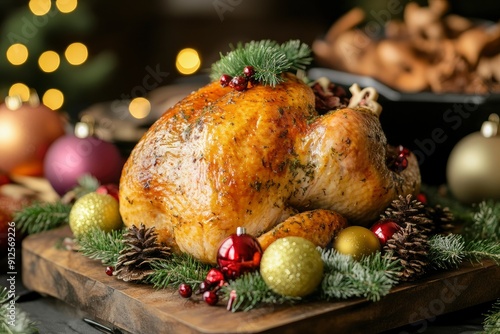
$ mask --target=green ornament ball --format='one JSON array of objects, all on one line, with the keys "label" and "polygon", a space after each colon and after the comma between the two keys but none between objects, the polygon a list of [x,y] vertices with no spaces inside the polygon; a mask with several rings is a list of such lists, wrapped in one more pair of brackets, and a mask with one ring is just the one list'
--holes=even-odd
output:
[{"label": "green ornament ball", "polygon": [[356,260],[358,260],[365,256],[381,250],[381,244],[376,234],[369,229],[361,226],[350,226],[340,231],[335,240],[333,246],[334,249],[343,254],[352,256]]},{"label": "green ornament ball", "polygon": [[323,263],[320,252],[313,243],[305,238],[292,236],[279,239],[275,241],[264,251],[260,265],[260,272],[263,279],[269,288],[276,293],[284,296],[297,297],[302,297],[311,294],[321,282],[323,275]]},{"label": "green ornament ball", "polygon": [[98,228],[106,232],[110,232],[112,230],[119,229],[122,225],[118,202],[115,198],[107,194],[100,194],[95,192],[91,192],[78,199],[74,204],[69,215],[69,225],[75,237],[83,235],[91,231],[96,228]]}]

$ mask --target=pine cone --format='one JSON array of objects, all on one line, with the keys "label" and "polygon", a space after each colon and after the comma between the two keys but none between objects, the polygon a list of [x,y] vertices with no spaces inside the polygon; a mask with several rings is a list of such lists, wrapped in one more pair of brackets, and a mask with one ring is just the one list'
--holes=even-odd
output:
[{"label": "pine cone", "polygon": [[393,200],[390,207],[381,216],[381,218],[395,221],[404,228],[409,225],[414,225],[416,229],[429,236],[434,229],[434,225],[432,220],[425,214],[427,213],[424,205],[413,197],[410,193],[406,198],[400,195],[398,199]]},{"label": "pine cone", "polygon": [[154,272],[151,267],[151,263],[156,260],[164,259],[170,255],[170,248],[157,243],[157,233],[154,227],[147,228],[142,223],[139,229],[133,224],[124,235],[123,242],[127,245],[120,253],[116,267],[113,274],[124,281],[140,282]]},{"label": "pine cone", "polygon": [[394,234],[391,239],[389,239],[383,249],[383,251],[389,253],[392,260],[399,260],[403,268],[399,275],[401,281],[411,281],[423,275],[429,263],[428,260],[428,256],[429,248],[427,236],[411,224],[407,224],[402,230]]},{"label": "pine cone", "polygon": [[439,205],[432,207],[426,207],[427,215],[433,222],[434,227],[432,232],[438,234],[450,234],[454,227],[453,223],[454,217],[452,213],[448,207],[442,207]]}]

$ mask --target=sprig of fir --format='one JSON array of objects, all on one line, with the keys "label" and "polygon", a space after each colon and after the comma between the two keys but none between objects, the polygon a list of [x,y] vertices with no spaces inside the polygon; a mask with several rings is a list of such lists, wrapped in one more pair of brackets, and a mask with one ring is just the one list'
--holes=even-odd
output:
[{"label": "sprig of fir", "polygon": [[440,235],[434,235],[429,240],[429,259],[432,266],[437,269],[450,269],[457,268],[464,260],[468,260],[472,262],[479,262],[484,259],[491,259],[500,265],[500,243],[492,239],[479,239],[470,241],[466,241],[462,235],[452,234],[446,236]]},{"label": "sprig of fir", "polygon": [[155,288],[160,289],[171,287],[177,288],[182,283],[190,284],[195,290],[206,276],[211,267],[209,265],[201,263],[192,256],[186,253],[176,254],[178,253],[174,253],[167,259],[152,262],[151,265],[154,271],[152,274],[147,277],[146,281],[152,284]]},{"label": "sprig of fir", "polygon": [[398,283],[398,278],[397,273],[402,270],[399,261],[394,261],[378,252],[368,256],[364,257],[359,261],[354,260],[353,257],[342,254],[333,249],[322,251],[322,257],[325,267],[325,271],[323,280],[321,284],[321,292],[322,298],[327,300],[342,299],[346,299],[354,297],[364,297],[372,301],[377,301],[390,292],[391,288]]},{"label": "sprig of fir", "polygon": [[218,80],[224,73],[234,77],[243,74],[243,69],[247,66],[251,66],[255,69],[254,79],[264,85],[275,86],[283,81],[281,74],[287,72],[294,70],[304,70],[308,64],[312,61],[311,52],[309,46],[297,40],[293,40],[280,44],[275,41],[267,40],[253,41],[244,44],[238,43],[236,47],[231,46],[232,50],[225,55],[220,55],[221,59],[212,64],[210,77],[214,81]]},{"label": "sprig of fir", "polygon": [[100,260],[103,265],[110,266],[115,266],[118,260],[120,251],[126,246],[122,243],[124,231],[122,230],[114,230],[109,233],[97,228],[76,238],[78,246],[78,250],[85,256],[92,259]]},{"label": "sprig of fir", "polygon": [[497,299],[495,303],[493,305],[490,310],[486,315],[483,325],[484,333],[500,333],[500,299]]},{"label": "sprig of fir", "polygon": [[477,210],[473,215],[473,220],[465,225],[465,234],[466,238],[471,240],[478,239],[491,239],[500,242],[500,202],[495,202],[492,200],[487,201],[483,201],[479,203]]},{"label": "sprig of fir", "polygon": [[10,317],[12,310],[8,308],[10,307],[12,298],[9,298],[8,288],[4,287],[0,292],[0,333],[11,334],[31,334],[38,333],[38,330],[34,321],[30,320],[27,314],[15,305],[15,321]]},{"label": "sprig of fir", "polygon": [[248,311],[264,304],[292,304],[301,300],[301,297],[294,297],[284,296],[274,293],[266,284],[259,272],[254,272],[245,274],[238,278],[229,282],[228,285],[222,287],[221,292],[224,300],[229,300],[231,297],[231,293],[236,293],[236,299],[232,304],[230,309],[232,312],[241,311]]},{"label": "sprig of fir", "polygon": [[71,206],[70,204],[66,204],[58,201],[59,202],[36,203],[26,207],[23,209],[14,213],[13,217],[16,222],[16,226],[22,233],[33,234],[53,229],[62,225],[68,223]]}]

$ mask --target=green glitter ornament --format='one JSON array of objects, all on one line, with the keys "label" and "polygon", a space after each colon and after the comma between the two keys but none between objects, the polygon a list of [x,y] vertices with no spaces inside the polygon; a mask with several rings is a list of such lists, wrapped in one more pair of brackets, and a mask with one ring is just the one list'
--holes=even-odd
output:
[{"label": "green glitter ornament", "polygon": [[89,232],[96,228],[98,228],[106,232],[110,232],[112,230],[118,229],[123,225],[119,211],[118,200],[107,194],[100,194],[95,192],[91,192],[78,199],[74,204],[69,215],[69,225],[75,237],[77,237]]},{"label": "green glitter ornament", "polygon": [[323,275],[323,263],[320,252],[313,243],[306,239],[301,237],[290,236],[278,239],[269,246],[263,254],[260,265],[260,272],[262,277],[269,288],[280,295],[294,297],[303,297],[312,293],[321,282]]}]

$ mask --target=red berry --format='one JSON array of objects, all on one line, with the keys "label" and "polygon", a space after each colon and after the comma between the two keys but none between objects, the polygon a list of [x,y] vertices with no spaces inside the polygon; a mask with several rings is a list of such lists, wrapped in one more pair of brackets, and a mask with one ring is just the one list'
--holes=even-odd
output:
[{"label": "red berry", "polygon": [[423,193],[419,193],[416,197],[417,200],[423,204],[426,205],[428,202],[427,196]]},{"label": "red berry", "polygon": [[103,194],[107,194],[111,196],[117,200],[118,202],[119,200],[119,188],[117,185],[113,184],[107,184],[99,186],[96,190],[96,193]]},{"label": "red berry", "polygon": [[227,74],[223,74],[220,78],[219,83],[220,81],[221,86],[224,87],[228,86],[232,79],[232,77],[231,76]]},{"label": "red berry", "polygon": [[219,298],[215,291],[205,291],[203,294],[203,299],[206,303],[210,305],[214,305],[218,303]]},{"label": "red berry", "polygon": [[395,170],[398,172],[400,172],[407,168],[408,164],[408,161],[406,157],[403,153],[402,153],[398,155],[394,164]]},{"label": "red berry", "polygon": [[107,266],[105,270],[106,275],[111,276],[113,275],[114,269],[112,266]]},{"label": "red berry", "polygon": [[410,150],[401,145],[400,144],[398,148],[399,150],[399,154],[405,156],[405,157],[410,155]]},{"label": "red berry", "polygon": [[178,291],[180,296],[184,298],[188,298],[191,297],[192,293],[192,288],[189,284],[183,283],[179,285]]},{"label": "red berry", "polygon": [[201,282],[196,292],[196,294],[198,294],[203,293],[207,291],[211,288],[211,284],[207,281],[202,281],[204,282]]},{"label": "red berry", "polygon": [[207,273],[207,275],[205,281],[209,283],[211,285],[216,285],[218,284],[225,279],[224,275],[223,274],[219,269],[213,268]]},{"label": "red berry", "polygon": [[248,81],[246,77],[242,76],[236,76],[230,81],[229,86],[234,89],[238,91],[242,91],[246,89],[248,84]]},{"label": "red berry", "polygon": [[249,79],[253,77],[255,73],[255,70],[253,66],[246,66],[243,70],[243,74]]}]

